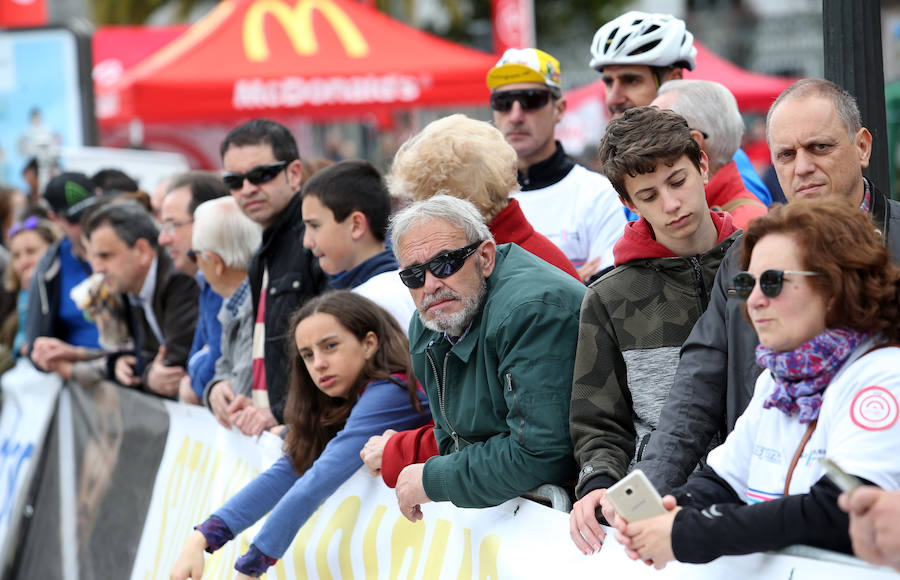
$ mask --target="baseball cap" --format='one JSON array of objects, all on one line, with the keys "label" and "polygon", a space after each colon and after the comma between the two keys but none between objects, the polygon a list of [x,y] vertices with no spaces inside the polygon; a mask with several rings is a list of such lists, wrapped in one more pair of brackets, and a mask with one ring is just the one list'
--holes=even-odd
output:
[{"label": "baseball cap", "polygon": [[94,184],[85,174],[77,172],[65,172],[53,178],[47,185],[44,192],[44,197],[54,213],[63,216],[71,223],[77,223],[80,219],[83,212],[97,201]]},{"label": "baseball cap", "polygon": [[492,90],[501,86],[516,83],[533,82],[547,85],[555,97],[561,96],[561,79],[560,64],[558,60],[546,52],[533,48],[525,48],[523,49],[508,49],[493,68],[487,73],[487,86]]}]

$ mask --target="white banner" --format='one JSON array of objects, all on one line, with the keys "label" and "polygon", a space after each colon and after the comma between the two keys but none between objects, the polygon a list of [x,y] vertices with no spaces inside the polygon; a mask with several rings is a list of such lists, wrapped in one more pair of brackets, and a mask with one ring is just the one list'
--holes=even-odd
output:
[{"label": "white banner", "polygon": [[9,555],[13,552],[14,543],[17,539],[17,531],[36,464],[36,460],[40,455],[50,420],[55,412],[61,381],[58,375],[39,373],[28,361],[19,361],[18,365],[2,376],[2,413],[0,417],[0,554]]},{"label": "white banner", "polygon": [[[708,565],[669,564],[661,573],[627,557],[611,535],[598,555],[583,556],[568,539],[569,515],[523,499],[515,499],[490,509],[461,509],[446,503],[424,505],[424,520],[412,525],[399,512],[393,492],[362,469],[335,492],[302,528],[283,559],[264,576],[270,579],[319,578],[363,578],[492,579],[603,577],[670,579],[757,578],[812,579],[852,576],[856,580],[897,577],[890,571],[857,565],[852,558],[840,563],[783,555],[756,555],[722,558]],[[205,409],[168,404],[171,420],[166,449],[154,486],[153,495],[131,576],[132,580],[153,580],[166,577],[191,529],[252,478],[280,456],[281,440],[267,434],[257,440],[222,429]],[[233,579],[233,563],[247,549],[262,521],[207,559],[203,579]]]}]

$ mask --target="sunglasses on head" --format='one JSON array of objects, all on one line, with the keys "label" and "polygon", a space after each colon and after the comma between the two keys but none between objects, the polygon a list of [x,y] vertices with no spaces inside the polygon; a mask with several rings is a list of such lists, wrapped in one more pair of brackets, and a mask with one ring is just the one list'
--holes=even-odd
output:
[{"label": "sunglasses on head", "polygon": [[500,112],[509,112],[512,108],[514,102],[518,102],[523,110],[535,110],[544,107],[549,101],[551,94],[549,90],[531,89],[526,89],[522,90],[512,90],[492,93],[490,99],[491,108],[495,111]]},{"label": "sunglasses on head", "polygon": [[7,234],[7,241],[23,231],[36,229],[39,223],[39,218],[36,216],[31,216],[23,222],[12,225]]},{"label": "sunglasses on head", "polygon": [[260,185],[268,182],[275,178],[289,162],[287,160],[254,167],[245,173],[225,173],[222,178],[227,187],[232,190],[242,189],[245,179],[254,185]]},{"label": "sunglasses on head", "polygon": [[442,253],[422,264],[409,267],[404,269],[399,272],[401,280],[407,287],[414,289],[422,287],[425,283],[426,269],[438,278],[445,278],[457,272],[463,265],[468,257],[475,253],[482,241],[478,241],[464,247]]},{"label": "sunglasses on head", "polygon": [[[814,276],[821,275],[821,273],[809,271],[781,270],[770,269],[765,271],[759,276],[760,288],[764,296],[771,298],[775,298],[781,293],[783,286],[785,274],[792,275]],[[756,278],[751,274],[747,272],[740,272],[733,278],[732,285],[738,298],[742,300],[747,300],[752,292],[756,284]]]}]

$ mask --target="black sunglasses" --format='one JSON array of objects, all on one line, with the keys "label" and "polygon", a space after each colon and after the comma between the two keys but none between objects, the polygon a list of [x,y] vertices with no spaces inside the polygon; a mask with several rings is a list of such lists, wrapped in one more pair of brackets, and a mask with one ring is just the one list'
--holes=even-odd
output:
[{"label": "black sunglasses", "polygon": [[[785,274],[794,275],[814,276],[821,275],[821,273],[809,271],[779,270],[771,269],[763,272],[759,278],[761,291],[766,297],[773,298],[777,297],[782,291]],[[733,288],[738,298],[742,300],[747,300],[752,292],[756,284],[756,278],[751,274],[747,272],[741,272],[734,276],[732,283]]]},{"label": "black sunglasses", "polygon": [[401,280],[407,287],[414,289],[422,287],[425,283],[426,269],[438,278],[445,278],[457,272],[463,265],[468,257],[475,253],[482,241],[478,241],[461,248],[445,252],[436,256],[423,264],[415,265],[404,269],[399,272]]},{"label": "black sunglasses", "polygon": [[289,162],[287,161],[281,161],[279,162],[257,166],[244,173],[225,173],[222,178],[226,186],[232,190],[237,190],[242,188],[246,178],[251,184],[258,185],[268,182],[275,178]]},{"label": "black sunglasses", "polygon": [[512,108],[514,102],[518,101],[522,109],[527,111],[539,109],[545,106],[549,101],[551,94],[549,90],[531,89],[525,89],[523,90],[512,90],[492,93],[490,99],[491,108],[495,111],[500,112],[509,112]]}]

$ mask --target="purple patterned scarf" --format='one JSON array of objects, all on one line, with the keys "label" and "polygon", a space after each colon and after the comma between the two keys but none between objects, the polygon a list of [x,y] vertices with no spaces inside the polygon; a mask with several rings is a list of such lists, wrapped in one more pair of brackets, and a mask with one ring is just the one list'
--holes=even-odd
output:
[{"label": "purple patterned scarf", "polygon": [[771,372],[775,382],[775,388],[764,403],[764,408],[775,407],[790,416],[797,412],[800,423],[808,423],[817,419],[822,401],[822,393],[834,376],[857,346],[869,338],[869,333],[844,328],[828,330],[790,351],[784,352],[776,352],[762,345],[756,346],[756,359],[758,364]]}]

